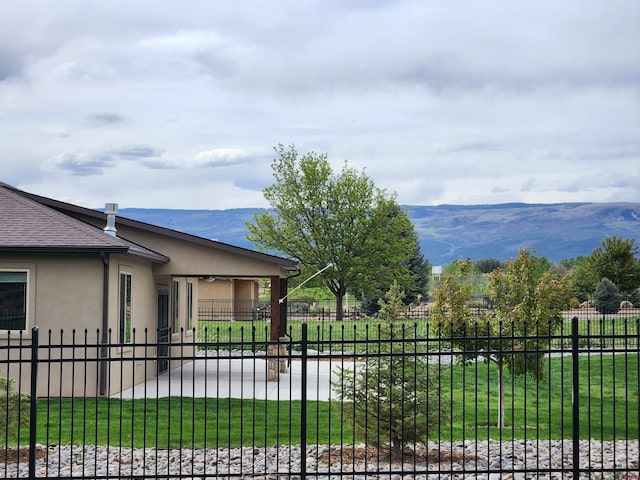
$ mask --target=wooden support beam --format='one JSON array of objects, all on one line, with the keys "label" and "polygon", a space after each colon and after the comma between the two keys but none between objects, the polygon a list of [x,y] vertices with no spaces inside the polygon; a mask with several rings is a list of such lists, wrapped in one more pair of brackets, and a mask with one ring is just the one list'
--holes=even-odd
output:
[{"label": "wooden support beam", "polygon": [[[279,304],[280,308],[280,313],[278,327],[278,333],[279,337],[284,337],[287,332],[287,298],[283,298],[285,299]],[[287,291],[287,278],[280,278],[280,291],[282,295],[280,298],[286,297]]]},{"label": "wooden support beam", "polygon": [[281,284],[279,276],[270,276],[271,298],[271,305],[270,312],[271,316],[270,323],[270,341],[278,341],[280,331],[279,326],[281,319],[281,305],[279,301],[284,295],[281,291]]},{"label": "wooden support beam", "polygon": [[287,290],[287,278],[281,278],[277,276],[270,277],[271,285],[271,311],[270,334],[270,341],[276,341],[285,336],[287,329],[287,300],[286,298],[280,303],[281,298],[286,297]]}]

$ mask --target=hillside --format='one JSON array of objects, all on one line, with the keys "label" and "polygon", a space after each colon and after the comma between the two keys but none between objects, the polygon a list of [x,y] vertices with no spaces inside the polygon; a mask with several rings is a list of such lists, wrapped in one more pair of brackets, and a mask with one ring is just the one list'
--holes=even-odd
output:
[{"label": "hillside", "polygon": [[[553,261],[589,254],[604,238],[615,235],[625,238],[638,238],[640,234],[640,203],[620,203],[509,204],[487,205],[406,206],[419,236],[422,251],[433,265],[442,265],[450,263],[456,259],[469,257],[475,260],[489,258],[504,260],[514,257],[521,248],[536,248],[537,254]],[[259,209],[200,210],[181,210],[124,208],[119,211],[122,216],[247,248],[255,248],[246,239],[247,229],[245,225]]]}]

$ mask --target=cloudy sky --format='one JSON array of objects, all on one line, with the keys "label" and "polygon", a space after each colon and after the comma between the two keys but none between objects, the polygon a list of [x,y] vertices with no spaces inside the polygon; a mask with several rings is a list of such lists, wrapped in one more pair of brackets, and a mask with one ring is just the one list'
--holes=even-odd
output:
[{"label": "cloudy sky", "polygon": [[273,181],[271,166],[275,144],[295,144],[299,152],[325,153],[338,171],[346,160],[357,169],[364,168],[377,185],[397,194],[399,203],[419,205],[525,202],[530,203],[640,201],[640,3],[636,0],[596,1],[585,0],[477,1],[472,2],[375,0],[262,1],[0,0],[0,180],[30,192],[94,208],[113,201],[124,207],[211,209],[265,206],[261,191]]}]

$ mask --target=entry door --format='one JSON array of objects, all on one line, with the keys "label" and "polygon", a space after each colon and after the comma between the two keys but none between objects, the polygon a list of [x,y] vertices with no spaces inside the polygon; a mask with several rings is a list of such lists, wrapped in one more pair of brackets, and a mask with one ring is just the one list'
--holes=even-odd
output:
[{"label": "entry door", "polygon": [[169,355],[169,295],[168,291],[158,291],[158,326],[157,339],[158,343],[157,348],[157,354],[158,374],[167,371],[169,363],[168,359]]}]

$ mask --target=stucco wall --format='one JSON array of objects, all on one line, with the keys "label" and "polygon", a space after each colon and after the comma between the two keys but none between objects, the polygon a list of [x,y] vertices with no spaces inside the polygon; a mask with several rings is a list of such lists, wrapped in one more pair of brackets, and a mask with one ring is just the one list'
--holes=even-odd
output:
[{"label": "stucco wall", "polygon": [[234,321],[255,319],[256,309],[259,302],[259,284],[257,279],[217,278],[212,281],[207,281],[200,278],[198,284],[200,299],[204,301],[201,306],[204,320],[212,320],[216,319]]},{"label": "stucco wall", "polygon": [[127,273],[132,275],[132,325],[135,330],[136,341],[143,342],[145,329],[147,329],[149,340],[155,341],[157,324],[157,302],[156,283],[151,264],[130,257],[119,255],[113,255],[110,261],[110,285],[111,289],[109,303],[109,326],[112,330],[113,341],[118,341],[119,317],[119,298],[118,294],[120,274]]},{"label": "stucco wall", "polygon": [[198,287],[201,299],[216,300],[233,300],[233,279],[217,278],[214,281],[208,282],[202,279],[199,280]]},{"label": "stucco wall", "polygon": [[258,282],[253,280],[236,279],[234,282],[235,298],[242,300],[258,300]]},{"label": "stucco wall", "polygon": [[156,370],[156,360],[138,360],[133,357],[154,356],[156,351],[153,345],[157,340],[157,288],[151,264],[131,257],[120,255],[114,255],[110,257],[109,274],[110,293],[109,298],[109,327],[110,331],[109,344],[119,344],[119,324],[120,320],[119,303],[119,292],[120,274],[130,274],[132,278],[132,292],[131,299],[132,331],[131,344],[139,344],[150,343],[149,347],[140,346],[124,345],[120,347],[112,347],[108,353],[111,359],[107,384],[108,389],[107,394],[113,394],[130,387],[146,379],[155,376]]},{"label": "stucco wall", "polygon": [[[22,390],[28,389],[30,369],[28,362],[30,358],[31,328],[36,324],[39,328],[39,345],[59,345],[48,349],[39,349],[39,357],[45,361],[38,366],[38,396],[55,395],[97,395],[99,380],[98,344],[102,341],[104,263],[99,254],[58,254],[10,255],[4,254],[0,260],[0,269],[28,269],[27,331],[19,332],[0,332],[0,343],[14,345],[21,338],[26,348],[2,351],[2,360],[11,358],[15,364],[0,363],[0,375],[16,378]],[[132,325],[135,329],[135,342],[143,342],[146,328],[148,342],[156,342],[157,304],[156,286],[151,264],[121,255],[113,255],[109,263],[109,302],[108,327],[111,331],[110,342],[119,342],[119,276],[122,271],[132,274]],[[113,392],[144,380],[144,375],[155,376],[155,360],[132,362],[127,360],[134,352],[130,346],[112,348],[107,354],[110,358],[122,360],[116,369],[111,367],[107,383]],[[77,358],[77,362],[55,362],[60,358],[70,359]],[[147,354],[154,355],[154,347],[148,349]],[[47,364],[46,359],[54,360]]]},{"label": "stucco wall", "polygon": [[28,329],[37,324],[41,331],[64,329],[70,334],[73,329],[82,331],[86,328],[92,329],[100,326],[102,317],[102,280],[103,264],[98,254],[71,255],[66,254],[50,255],[13,255],[3,254],[0,260],[0,268],[25,268],[29,270],[28,283]]},{"label": "stucco wall", "polygon": [[155,270],[157,274],[205,276],[209,275],[230,276],[240,277],[244,276],[253,277],[286,276],[286,271],[276,264],[251,257],[217,249],[212,246],[207,246],[170,237],[151,233],[121,225],[116,221],[119,236],[140,244],[146,247],[170,257],[170,263],[156,265]]}]

